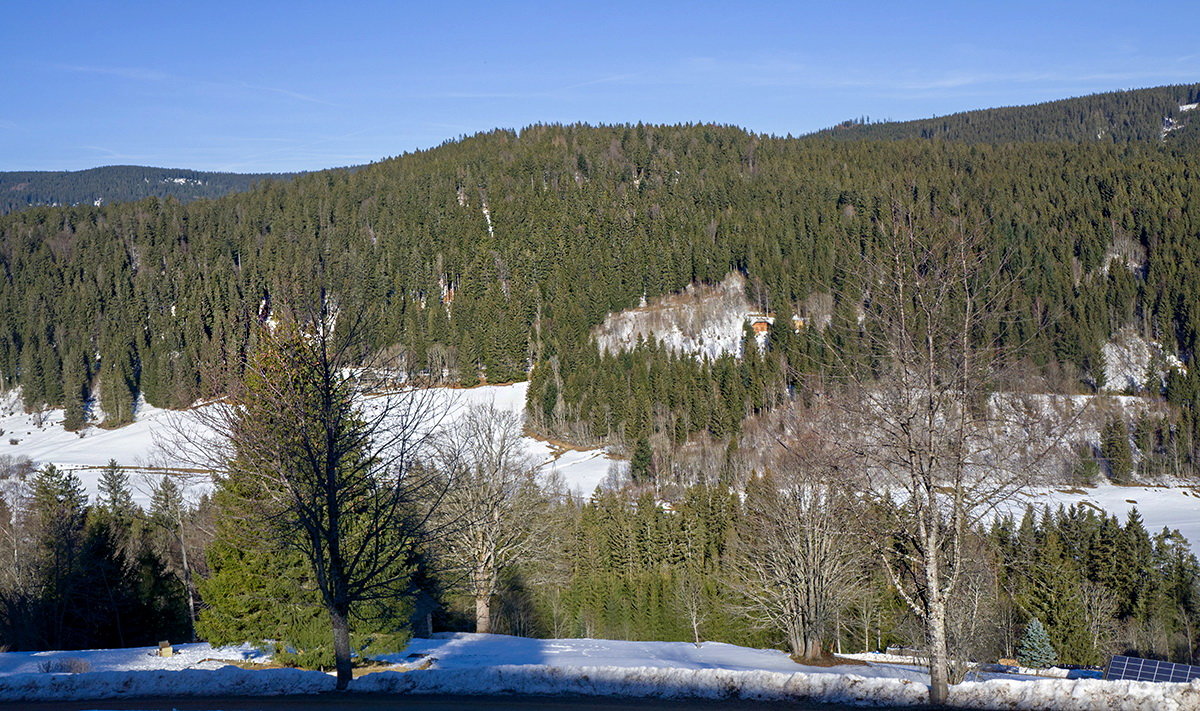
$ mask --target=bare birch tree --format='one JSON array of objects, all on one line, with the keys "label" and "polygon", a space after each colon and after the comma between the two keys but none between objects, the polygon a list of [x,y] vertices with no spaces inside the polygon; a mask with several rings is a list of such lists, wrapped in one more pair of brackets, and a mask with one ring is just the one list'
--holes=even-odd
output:
[{"label": "bare birch tree", "polygon": [[524,451],[520,416],[488,406],[471,406],[453,426],[447,427],[437,441],[437,466],[445,479],[447,493],[438,510],[438,519],[452,523],[442,540],[444,556],[449,568],[458,573],[474,600],[477,632],[490,632],[492,628],[492,604],[499,589],[500,575],[504,568],[523,559],[540,540],[539,533],[544,529],[548,503],[536,481],[536,465]]},{"label": "bare birch tree", "polygon": [[702,643],[701,628],[706,624],[708,617],[708,610],[706,602],[704,586],[705,574],[698,566],[685,562],[678,574],[675,589],[675,604],[684,617],[692,631],[694,644],[699,648]]},{"label": "bare birch tree", "polygon": [[930,703],[945,704],[949,687],[948,610],[962,590],[968,532],[1017,496],[1028,483],[1035,464],[1053,443],[1033,407],[1012,407],[992,397],[998,369],[1015,354],[1000,354],[994,339],[1004,317],[1001,308],[1007,289],[976,237],[950,215],[940,214],[919,224],[911,211],[895,207],[893,219],[862,268],[863,302],[857,327],[860,350],[843,354],[844,386],[835,397],[844,410],[836,440],[861,461],[886,513],[883,563],[892,584],[923,624],[931,677]]},{"label": "bare birch tree", "polygon": [[[1117,618],[1118,604],[1116,594],[1100,584],[1084,578],[1077,592],[1084,615],[1084,623],[1093,652],[1101,660],[1112,654],[1117,647]],[[1180,618],[1187,620],[1187,615]]]}]

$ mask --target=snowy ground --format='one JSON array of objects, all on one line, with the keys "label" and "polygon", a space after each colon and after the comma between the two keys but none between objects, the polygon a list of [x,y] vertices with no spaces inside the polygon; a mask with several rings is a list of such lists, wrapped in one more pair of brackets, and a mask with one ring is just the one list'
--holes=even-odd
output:
[{"label": "snowy ground", "polygon": [[[350,689],[359,692],[462,694],[571,694],[663,698],[736,698],[770,700],[807,699],[863,705],[917,705],[927,697],[926,676],[910,666],[883,664],[823,668],[796,665],[781,652],[714,643],[631,642],[578,639],[536,640],[495,635],[445,634],[433,639],[419,639],[393,660],[408,663],[402,670],[373,673],[355,680]],[[52,699],[103,699],[139,697],[261,696],[331,691],[335,680],[329,674],[288,669],[243,669],[225,663],[255,660],[257,653],[246,647],[211,648],[204,644],[180,645],[178,657],[154,657],[150,648],[92,651],[0,654],[0,701],[13,702]],[[1032,680],[1011,678],[960,684],[950,690],[953,706],[984,709],[1128,709],[1132,711],[1181,711],[1200,707],[1200,680],[1189,685],[1087,680]],[[42,671],[42,663],[55,662],[90,667],[91,672],[61,673]]]},{"label": "snowy ground", "polygon": [[[122,466],[138,469],[147,476],[155,476],[163,470],[183,470],[194,468],[194,463],[180,460],[160,444],[178,427],[194,428],[199,426],[195,415],[147,406],[140,406],[135,423],[113,430],[91,426],[75,434],[62,429],[63,410],[51,410],[39,416],[22,413],[18,399],[11,395],[0,398],[0,456],[28,457],[38,464],[50,463],[76,471],[91,494],[95,492],[101,468],[113,459]],[[546,474],[555,473],[574,491],[588,496],[608,474],[614,462],[603,449],[580,451],[561,448],[527,436],[524,441],[528,453]],[[443,423],[448,427],[472,405],[486,405],[522,414],[528,383],[517,384],[460,389],[441,388],[434,391],[436,411],[449,412]],[[150,488],[147,482],[135,482],[140,503],[147,504]]]},{"label": "snowy ground", "polygon": [[698,646],[685,642],[644,642],[586,639],[558,639],[548,640],[485,634],[461,633],[442,633],[431,639],[417,639],[402,653],[386,659],[399,662],[417,654],[434,658],[433,669],[475,669],[498,665],[545,665],[553,667],[660,668],[698,670],[766,671],[788,673],[816,673],[849,674],[885,678],[895,678],[927,683],[928,675],[906,667],[873,665],[869,667],[854,665],[830,667],[810,667],[797,664],[783,651],[754,649],[716,642],[705,642]]},{"label": "snowy ground", "polygon": [[67,667],[81,663],[91,672],[142,671],[160,670],[173,671],[188,669],[218,669],[230,663],[260,660],[264,658],[262,654],[248,645],[241,646],[213,648],[208,643],[180,644],[174,647],[175,655],[171,657],[161,657],[157,655],[158,649],[149,647],[101,650],[39,652],[16,652],[0,653],[0,677],[39,673],[44,673],[45,668]]},{"label": "snowy ground", "polygon": [[1034,505],[1048,504],[1069,506],[1073,504],[1082,504],[1117,515],[1123,524],[1130,509],[1137,508],[1147,530],[1152,536],[1166,527],[1179,530],[1188,540],[1194,552],[1200,555],[1200,486],[1184,487],[1116,486],[1109,483],[1085,489],[1054,487],[1035,489],[1029,499]]}]

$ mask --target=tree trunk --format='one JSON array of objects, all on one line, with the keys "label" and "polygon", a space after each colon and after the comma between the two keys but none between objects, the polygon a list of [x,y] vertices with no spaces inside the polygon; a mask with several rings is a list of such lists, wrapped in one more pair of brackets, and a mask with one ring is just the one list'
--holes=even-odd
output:
[{"label": "tree trunk", "polygon": [[178,537],[181,553],[181,560],[183,568],[183,580],[187,593],[189,612],[189,641],[196,642],[196,636],[195,631],[197,618],[194,592],[188,556],[188,548],[184,536],[182,519],[177,522]]},{"label": "tree trunk", "polygon": [[337,682],[336,689],[345,690],[352,679],[352,667],[350,638],[348,618],[348,610],[329,609],[332,624]]},{"label": "tree trunk", "polygon": [[835,611],[835,623],[834,627],[835,633],[835,642],[836,648],[835,650],[838,655],[842,653],[841,643],[842,635],[842,630],[840,620],[840,615],[841,613],[840,608]]},{"label": "tree trunk", "polygon": [[491,615],[491,597],[497,586],[496,581],[497,577],[496,568],[492,563],[495,554],[489,550],[477,563],[474,570],[473,589],[475,599],[476,619],[476,633],[488,633],[492,632]]},{"label": "tree trunk", "polygon": [[791,656],[795,658],[802,658],[804,651],[804,638],[800,631],[793,625],[787,630],[787,637],[788,645],[791,651]]},{"label": "tree trunk", "polygon": [[806,637],[804,641],[804,653],[803,657],[806,659],[819,659],[823,653],[823,648],[820,638],[816,637]]},{"label": "tree trunk", "polygon": [[946,615],[945,602],[938,597],[929,603],[927,624],[928,634],[927,640],[930,677],[930,704],[936,706],[946,705],[948,701],[949,673],[948,666],[948,650],[946,636]]},{"label": "tree trunk", "polygon": [[491,627],[490,595],[484,594],[477,594],[475,599],[476,617],[476,632],[481,633],[491,633]]}]

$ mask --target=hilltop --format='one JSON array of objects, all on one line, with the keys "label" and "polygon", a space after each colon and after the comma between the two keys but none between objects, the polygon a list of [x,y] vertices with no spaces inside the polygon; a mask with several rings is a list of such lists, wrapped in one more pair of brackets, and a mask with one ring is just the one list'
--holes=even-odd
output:
[{"label": "hilltop", "polygon": [[1159,143],[1182,149],[1195,147],[1200,141],[1200,121],[1193,112],[1200,101],[1200,84],[1183,84],[1152,88],[1102,93],[1030,105],[964,111],[946,116],[906,121],[882,121],[850,120],[811,135],[838,140],[886,140],[919,139],[974,143],[1047,142],[1098,143],[1106,144]]},{"label": "hilltop", "polygon": [[77,171],[28,171],[0,172],[0,215],[35,206],[99,205],[140,200],[148,197],[173,198],[184,203],[199,199],[214,198],[246,190],[255,184],[266,180],[285,181],[295,177],[294,173],[248,174],[120,165],[101,167]]}]

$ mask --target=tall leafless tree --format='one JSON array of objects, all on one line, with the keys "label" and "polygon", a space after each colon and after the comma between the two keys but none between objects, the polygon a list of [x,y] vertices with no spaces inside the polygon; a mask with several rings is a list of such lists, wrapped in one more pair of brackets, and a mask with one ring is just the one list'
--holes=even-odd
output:
[{"label": "tall leafless tree", "polygon": [[699,647],[703,641],[701,631],[708,619],[708,609],[704,586],[706,574],[699,566],[687,561],[678,573],[675,589],[675,605],[682,614],[692,631],[694,644]]},{"label": "tall leafless tree", "polygon": [[438,438],[436,464],[445,478],[447,494],[439,507],[437,518],[449,524],[442,539],[445,559],[451,569],[459,574],[474,599],[477,632],[492,631],[492,603],[499,590],[500,575],[504,568],[523,559],[540,540],[539,534],[546,526],[548,501],[537,483],[536,465],[527,455],[523,446],[521,420],[516,414],[485,405],[471,407]]},{"label": "tall leafless tree", "polygon": [[948,610],[962,591],[968,531],[1016,498],[1028,483],[1036,464],[1057,441],[1033,407],[1021,407],[994,395],[994,384],[1004,364],[1015,360],[1015,352],[1002,353],[994,340],[1006,316],[1001,308],[1010,287],[974,232],[950,213],[916,214],[899,206],[861,269],[863,299],[856,329],[859,348],[841,352],[840,373],[845,377],[833,398],[843,409],[834,439],[861,462],[887,516],[883,532],[890,542],[882,548],[884,568],[899,594],[923,623],[931,676],[930,701],[945,704],[949,687]]},{"label": "tall leafless tree", "polygon": [[774,475],[752,481],[746,491],[746,529],[739,532],[735,572],[737,589],[748,602],[750,616],[766,627],[784,631],[794,655],[811,660],[824,655],[824,641],[836,635],[837,614],[859,577],[866,548],[862,544],[862,531],[858,526],[863,503],[856,493],[852,462],[822,438],[814,427],[815,419],[794,415],[782,421]]}]

